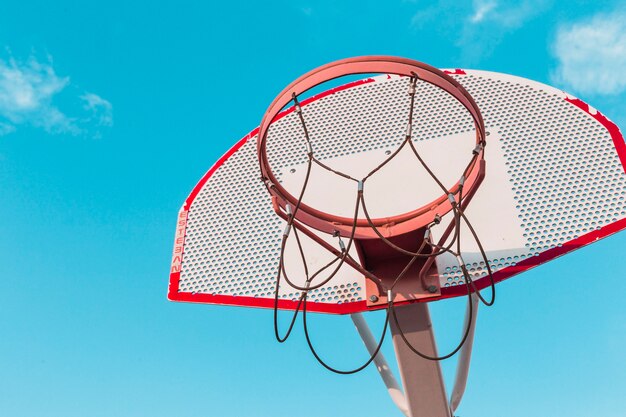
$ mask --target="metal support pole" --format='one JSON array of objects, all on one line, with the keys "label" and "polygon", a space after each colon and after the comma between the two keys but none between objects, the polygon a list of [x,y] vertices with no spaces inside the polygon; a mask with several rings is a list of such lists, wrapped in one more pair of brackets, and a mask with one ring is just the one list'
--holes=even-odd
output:
[{"label": "metal support pole", "polygon": [[[421,358],[411,351],[402,338],[394,320],[390,320],[392,336],[404,391],[410,417],[451,417],[441,369],[439,362]],[[437,356],[437,351],[428,307],[426,303],[415,303],[396,307],[396,315],[401,328],[406,338],[415,348],[428,355]]]},{"label": "metal support pole", "polygon": [[[405,397],[382,352],[379,351],[374,360],[374,362],[381,377],[387,388],[389,394],[395,404],[405,416],[410,417]],[[371,332],[367,323],[361,313],[354,313],[351,317],[370,355],[376,350],[377,342]]]},{"label": "metal support pole", "polygon": [[[476,294],[472,294],[472,301],[473,315],[468,336],[460,352],[460,356],[458,361],[454,386],[450,401],[450,406],[452,414],[456,410],[464,394],[469,373],[469,369],[473,344],[476,323],[479,305],[479,300]],[[468,324],[469,316],[469,305],[465,315],[464,330]]]}]

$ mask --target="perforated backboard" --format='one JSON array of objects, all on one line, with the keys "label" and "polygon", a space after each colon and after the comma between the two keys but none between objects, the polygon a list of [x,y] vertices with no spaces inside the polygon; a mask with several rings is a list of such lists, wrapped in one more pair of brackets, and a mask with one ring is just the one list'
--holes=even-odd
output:
[{"label": "perforated backboard", "polygon": [[[480,108],[489,134],[485,151],[486,175],[466,211],[483,243],[496,281],[500,281],[616,232],[626,227],[626,147],[619,129],[602,114],[580,100],[554,88],[522,78],[492,72],[455,70],[447,72],[468,90]],[[275,281],[284,222],[275,214],[268,194],[260,179],[255,129],[233,146],[199,181],[181,208],[178,219],[168,295],[169,300],[272,308],[274,304]],[[338,87],[302,102],[318,150],[317,157],[330,165],[360,168],[384,158],[402,139],[406,126],[406,77],[383,75]],[[457,180],[466,161],[472,146],[473,125],[463,108],[430,84],[419,83],[413,128],[413,138],[444,182]],[[267,151],[280,183],[295,190],[302,181],[307,156],[297,138],[301,128],[293,112],[286,110],[270,130],[275,146]],[[370,188],[371,211],[384,212],[389,204],[402,213],[436,197],[437,189],[420,180],[420,172],[404,175],[409,160],[400,156],[387,174],[402,180]],[[366,293],[365,278],[346,264],[326,286],[309,292],[307,310],[340,314],[367,311]],[[335,182],[331,188],[320,170],[306,199],[332,213],[345,214],[341,210],[350,209],[354,186]],[[432,300],[467,294],[456,258],[444,254],[436,259],[442,293]],[[462,241],[464,260],[479,289],[487,286],[486,267],[472,238]],[[313,265],[323,265],[332,255],[311,240],[303,239],[303,245]],[[300,292],[283,282],[279,291],[279,308],[295,309]],[[297,247],[287,247],[286,265],[297,275],[301,264]],[[331,235],[323,238],[332,243]]]}]

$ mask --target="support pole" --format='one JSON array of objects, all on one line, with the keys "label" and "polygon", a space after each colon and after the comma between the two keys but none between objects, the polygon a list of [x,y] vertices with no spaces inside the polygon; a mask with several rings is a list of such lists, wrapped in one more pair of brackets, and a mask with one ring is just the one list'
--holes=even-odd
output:
[{"label": "support pole", "polygon": [[[404,391],[410,417],[451,417],[441,369],[439,362],[421,358],[411,351],[402,338],[394,320],[390,320],[392,336]],[[406,339],[418,350],[430,356],[437,356],[437,351],[428,307],[426,303],[415,303],[404,306],[398,306],[395,310],[398,321]]]},{"label": "support pole", "polygon": [[[405,416],[410,417],[405,397],[382,352],[380,350],[374,359],[374,362],[377,369],[386,387],[391,398],[398,408]],[[372,334],[367,323],[361,313],[353,313],[351,317],[370,355],[374,353],[378,343]]]},{"label": "support pole", "polygon": [[[464,394],[469,373],[469,369],[473,344],[476,323],[479,305],[479,300],[477,294],[472,294],[471,304],[472,302],[473,314],[472,321],[470,324],[470,329],[465,343],[461,349],[456,372],[455,382],[450,401],[450,406],[452,414],[456,410]],[[464,329],[467,327],[469,318],[469,305],[465,315]]]}]

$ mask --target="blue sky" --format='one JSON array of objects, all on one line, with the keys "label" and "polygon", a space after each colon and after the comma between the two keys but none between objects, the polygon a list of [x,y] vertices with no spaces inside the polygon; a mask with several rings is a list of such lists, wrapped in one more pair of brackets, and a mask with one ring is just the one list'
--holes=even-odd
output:
[{"label": "blue sky", "polygon": [[[373,368],[346,378],[322,370],[309,353],[300,330],[284,346],[274,342],[270,311],[172,303],[165,300],[176,213],[193,185],[220,155],[258,123],[268,103],[288,82],[311,68],[339,58],[369,54],[401,55],[442,67],[483,69],[511,73],[560,87],[590,102],[623,128],[626,124],[626,4],[575,0],[567,2],[516,1],[278,2],[131,2],[25,1],[1,4],[0,10],[0,416],[282,416],[399,415]],[[497,306],[481,310],[468,391],[457,413],[461,416],[621,416],[626,377],[626,309],[622,301],[626,288],[622,263],[626,234],[621,233],[500,284]],[[337,365],[351,366],[367,355],[348,317],[315,316],[320,348]],[[464,303],[454,300],[432,306],[441,350],[456,343]],[[443,364],[449,384],[453,375],[455,360]],[[383,317],[376,312],[370,316],[374,329]],[[388,344],[383,348],[389,360],[394,356]]]}]

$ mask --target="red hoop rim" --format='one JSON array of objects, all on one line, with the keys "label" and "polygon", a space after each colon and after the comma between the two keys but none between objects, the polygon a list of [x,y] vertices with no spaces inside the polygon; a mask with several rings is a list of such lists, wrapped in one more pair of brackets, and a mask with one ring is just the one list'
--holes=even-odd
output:
[{"label": "red hoop rim", "polygon": [[[325,82],[348,75],[377,73],[384,74],[393,74],[410,77],[416,74],[421,81],[427,82],[443,90],[459,102],[468,112],[473,120],[476,132],[476,142],[478,151],[465,174],[464,193],[473,194],[484,176],[484,146],[486,142],[486,134],[482,115],[477,105],[467,90],[451,77],[440,70],[429,65],[411,59],[389,56],[364,56],[344,59],[329,63],[308,72],[291,83],[275,98],[266,111],[260,124],[257,141],[257,153],[260,165],[261,177],[265,182],[268,190],[282,209],[288,204],[295,206],[299,200],[285,189],[273,174],[267,156],[267,137],[270,125],[274,122],[279,114],[292,100],[293,94],[299,95]],[[446,193],[433,201],[415,210],[397,215],[379,218],[372,218],[371,222],[377,227],[387,226],[381,232],[388,237],[405,233],[420,228],[431,222],[437,215],[443,216],[452,209],[448,196],[457,192],[461,183],[457,182]],[[318,210],[300,201],[296,218],[309,226],[328,233],[338,232],[342,234],[351,233],[355,219],[335,215]],[[356,222],[355,237],[366,238],[378,238],[367,219],[359,218]]]}]

